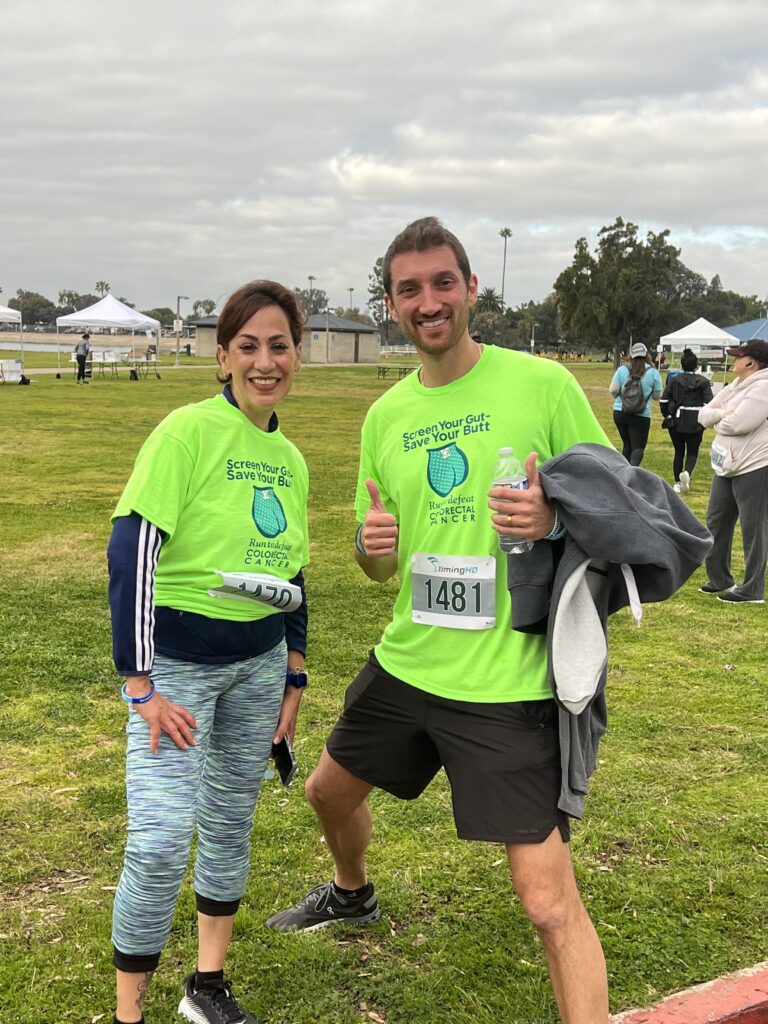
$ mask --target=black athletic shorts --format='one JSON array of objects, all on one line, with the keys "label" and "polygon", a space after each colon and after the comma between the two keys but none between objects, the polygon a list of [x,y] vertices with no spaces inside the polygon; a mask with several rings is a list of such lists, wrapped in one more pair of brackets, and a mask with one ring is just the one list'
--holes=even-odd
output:
[{"label": "black athletic shorts", "polygon": [[564,842],[570,838],[568,816],[557,808],[561,779],[557,707],[552,699],[507,703],[478,703],[453,700],[429,694],[385,672],[372,652],[368,663],[347,689],[343,712],[326,744],[331,757],[354,776],[399,798],[416,799],[443,766],[451,786],[454,817],[458,836],[463,839],[508,843],[541,843],[558,827]]}]

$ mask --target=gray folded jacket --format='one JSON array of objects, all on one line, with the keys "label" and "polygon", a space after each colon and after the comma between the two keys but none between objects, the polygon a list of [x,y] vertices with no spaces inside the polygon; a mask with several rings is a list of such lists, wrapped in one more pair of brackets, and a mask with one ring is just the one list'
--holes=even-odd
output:
[{"label": "gray folded jacket", "polygon": [[653,473],[631,465],[614,449],[594,444],[578,444],[539,467],[542,489],[556,508],[567,533],[562,542],[537,542],[529,552],[507,557],[508,584],[512,606],[512,629],[547,634],[548,677],[559,706],[562,779],[559,807],[574,817],[581,817],[589,779],[595,766],[599,741],[607,725],[604,691],[607,672],[607,616],[631,603],[639,620],[640,603],[663,601],[675,593],[703,561],[712,543],[710,534],[668,484]]}]

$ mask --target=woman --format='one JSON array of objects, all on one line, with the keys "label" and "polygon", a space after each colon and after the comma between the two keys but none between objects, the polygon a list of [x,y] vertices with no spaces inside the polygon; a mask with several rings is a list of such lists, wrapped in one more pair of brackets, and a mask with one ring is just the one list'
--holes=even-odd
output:
[{"label": "woman", "polygon": [[713,396],[711,384],[707,378],[695,372],[698,366],[698,360],[693,350],[685,349],[681,356],[681,372],[668,377],[666,386],[660,400],[660,408],[665,418],[663,423],[669,431],[675,452],[673,461],[674,489],[677,493],[687,493],[690,489],[690,479],[696,464],[704,428],[698,423],[698,409],[712,401]]},{"label": "woman", "polygon": [[[650,363],[647,347],[641,343],[635,343],[630,348],[628,364],[617,369],[609,386],[610,393],[614,396],[613,419],[622,440],[622,454],[632,465],[639,466],[642,461],[651,423],[651,399],[658,400],[662,389],[660,374]],[[636,389],[636,382],[639,383],[638,395],[639,401],[631,406],[628,399],[632,391]]]},{"label": "woman", "polygon": [[306,463],[297,449],[280,433],[275,408],[289,392],[299,366],[303,317],[292,292],[272,281],[256,281],[239,288],[227,302],[217,323],[217,355],[224,394],[173,411],[146,440],[115,512],[108,554],[115,665],[126,679],[122,695],[131,706],[127,731],[128,841],[113,914],[114,961],[117,971],[117,1023],[141,1023],[144,998],[168,934],[195,829],[198,837],[194,880],[198,915],[198,964],[184,982],[179,1014],[195,1022],[258,1024],[256,1018],[239,1007],[223,974],[224,960],[248,870],[251,825],[261,780],[274,742],[293,735],[305,680],[306,605],[289,615],[247,600],[226,600],[208,593],[223,582],[215,571],[268,573],[303,587],[302,567],[308,562]]},{"label": "woman", "polygon": [[[716,594],[722,602],[763,604],[768,553],[768,341],[750,341],[742,346],[726,349],[727,354],[734,357],[733,371],[738,379],[721,390],[709,404],[700,410],[698,418],[703,427],[715,427],[716,435],[711,447],[711,461],[714,474],[707,513],[707,526],[714,538],[714,544],[705,562],[709,580],[699,589],[706,594]],[[741,527],[745,561],[744,581],[735,587],[730,565],[733,537],[737,519]]]}]

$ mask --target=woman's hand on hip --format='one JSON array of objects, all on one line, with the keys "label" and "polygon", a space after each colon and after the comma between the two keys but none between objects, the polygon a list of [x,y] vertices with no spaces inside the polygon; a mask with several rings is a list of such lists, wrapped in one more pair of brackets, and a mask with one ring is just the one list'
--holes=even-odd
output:
[{"label": "woman's hand on hip", "polygon": [[169,700],[156,690],[151,699],[143,704],[133,705],[135,711],[146,721],[150,731],[150,751],[157,754],[162,731],[166,733],[182,751],[196,745],[192,730],[197,728],[197,723],[192,713],[183,707]]}]

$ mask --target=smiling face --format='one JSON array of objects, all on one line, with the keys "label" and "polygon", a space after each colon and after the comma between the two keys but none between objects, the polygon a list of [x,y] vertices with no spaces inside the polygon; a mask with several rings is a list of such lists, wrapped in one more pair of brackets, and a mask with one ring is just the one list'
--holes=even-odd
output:
[{"label": "smiling face", "polygon": [[410,251],[395,255],[391,260],[392,294],[386,296],[387,305],[394,320],[422,354],[428,357],[440,357],[454,350],[458,351],[474,345],[468,333],[469,313],[477,299],[477,279],[473,273],[467,285],[460,270],[453,249],[445,245],[423,251]]},{"label": "smiling face", "polygon": [[257,426],[266,431],[274,408],[290,391],[295,373],[301,365],[300,345],[294,345],[288,320],[280,306],[268,305],[256,312],[240,329],[226,347],[218,346],[217,357],[223,373],[231,376],[230,387],[241,411]]}]

